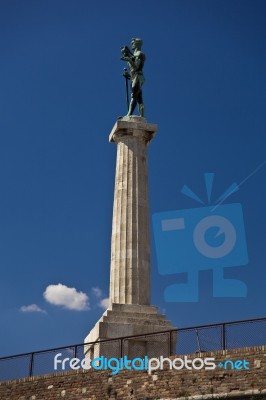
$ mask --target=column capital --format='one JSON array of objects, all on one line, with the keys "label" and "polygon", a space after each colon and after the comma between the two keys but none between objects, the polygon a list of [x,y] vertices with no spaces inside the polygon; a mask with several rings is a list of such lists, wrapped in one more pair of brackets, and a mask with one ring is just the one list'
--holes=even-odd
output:
[{"label": "column capital", "polygon": [[128,136],[136,137],[142,139],[147,143],[151,141],[155,135],[157,129],[157,125],[148,123],[145,118],[137,116],[127,116],[117,120],[109,136],[109,143],[113,142],[118,143],[123,137]]}]

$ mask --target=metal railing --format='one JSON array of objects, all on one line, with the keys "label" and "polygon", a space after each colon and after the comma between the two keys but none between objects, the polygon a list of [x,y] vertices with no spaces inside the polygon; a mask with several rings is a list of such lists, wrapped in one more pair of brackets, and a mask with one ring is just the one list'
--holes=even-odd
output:
[{"label": "metal railing", "polygon": [[[54,358],[56,354],[61,353],[60,358],[79,358],[81,361],[84,357],[84,349],[94,349],[94,354],[107,354],[111,357],[120,358],[127,354],[129,348],[129,344],[135,342],[134,353],[134,357],[143,357],[143,344],[149,347],[149,357],[180,355],[189,354],[199,352],[205,352],[264,345],[266,344],[266,318],[260,318],[220,323],[215,324],[174,329],[160,332],[102,340],[97,342],[83,344],[84,343],[50,349],[0,358],[0,381],[12,380],[20,378],[52,373],[59,372],[54,370]],[[69,365],[64,370],[70,370]]]}]

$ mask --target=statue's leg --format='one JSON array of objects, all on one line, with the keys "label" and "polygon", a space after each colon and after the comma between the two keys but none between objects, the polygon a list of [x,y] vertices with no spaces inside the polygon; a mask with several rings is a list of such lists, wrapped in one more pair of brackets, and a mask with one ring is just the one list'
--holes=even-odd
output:
[{"label": "statue's leg", "polygon": [[142,92],[141,87],[138,94],[138,98],[137,99],[139,112],[141,117],[144,117],[144,105],[142,96]]},{"label": "statue's leg", "polygon": [[136,98],[134,97],[133,92],[131,95],[131,99],[128,112],[127,115],[128,116],[132,115],[135,109],[137,102]]},{"label": "statue's leg", "polygon": [[131,91],[132,89],[131,98],[131,99],[128,112],[127,115],[128,116],[132,115],[134,111],[137,104],[138,85],[134,84],[132,84]]}]

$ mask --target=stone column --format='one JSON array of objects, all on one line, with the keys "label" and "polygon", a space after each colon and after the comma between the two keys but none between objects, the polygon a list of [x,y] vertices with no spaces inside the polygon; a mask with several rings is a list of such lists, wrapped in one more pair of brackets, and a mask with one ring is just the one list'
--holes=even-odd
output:
[{"label": "stone column", "polygon": [[110,141],[117,143],[117,153],[115,187],[113,213],[111,252],[110,303],[150,305],[150,242],[149,219],[148,182],[147,149],[147,145],[153,137],[157,129],[156,125],[148,124],[144,118],[133,116],[135,117],[125,117],[116,123],[110,135]]},{"label": "stone column", "polygon": [[[169,334],[163,332],[172,329],[172,325],[163,315],[159,314],[157,308],[150,305],[150,243],[149,220],[147,146],[154,136],[157,129],[156,125],[150,124],[143,118],[135,116],[130,116],[118,120],[110,133],[109,141],[117,144],[117,156],[111,246],[110,301],[109,307],[91,330],[85,339],[84,351],[86,356],[92,359],[101,355],[108,357],[121,357],[121,341],[101,342],[105,339],[141,335],[135,338],[123,339],[123,354],[133,358],[147,355],[151,357],[160,355],[169,356]],[[161,334],[145,337],[145,334],[162,332]],[[176,338],[172,336],[171,343],[174,349]]]}]

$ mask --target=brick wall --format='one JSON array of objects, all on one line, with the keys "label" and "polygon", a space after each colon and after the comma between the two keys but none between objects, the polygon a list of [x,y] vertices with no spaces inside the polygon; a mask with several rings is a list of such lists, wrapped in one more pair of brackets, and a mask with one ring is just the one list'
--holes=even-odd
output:
[{"label": "brick wall", "polygon": [[164,400],[184,398],[199,399],[225,398],[244,399],[266,399],[266,346],[255,347],[216,352],[200,353],[188,356],[191,360],[196,357],[204,358],[209,357],[215,357],[215,363],[224,362],[229,359],[236,361],[245,359],[249,364],[250,370],[242,369],[243,370],[232,369],[228,364],[227,369],[217,367],[213,370],[170,370],[166,367],[162,370],[158,370],[149,375],[147,371],[120,371],[116,376],[110,371],[81,370],[22,379],[0,383],[0,400],[46,400],[63,399],[80,400],[131,399],[146,400],[157,399]]}]

